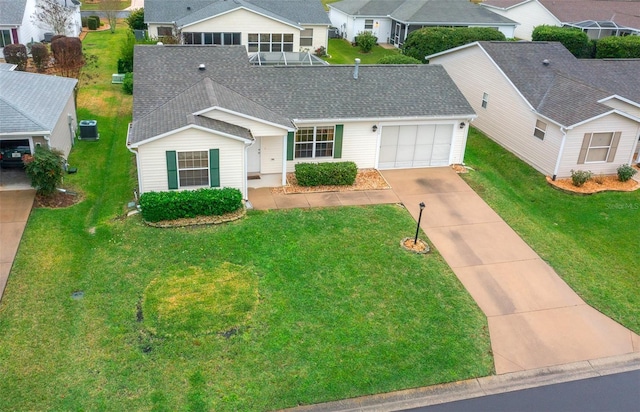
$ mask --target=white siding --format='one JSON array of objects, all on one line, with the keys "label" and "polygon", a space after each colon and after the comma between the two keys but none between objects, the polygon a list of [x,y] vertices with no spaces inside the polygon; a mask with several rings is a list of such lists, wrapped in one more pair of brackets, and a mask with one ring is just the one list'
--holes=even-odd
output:
[{"label": "white siding", "polygon": [[213,110],[202,115],[209,118],[218,120],[244,128],[249,129],[254,137],[263,136],[286,135],[287,131],[282,127],[277,127],[254,120],[218,110]]},{"label": "white siding", "polygon": [[632,105],[620,100],[616,99],[610,99],[602,103],[608,106],[619,110],[637,117],[640,118],[640,107]]},{"label": "white siding", "polygon": [[[562,135],[558,127],[543,119],[547,126],[547,132],[543,141],[533,136],[537,116],[479,47],[475,46],[432,59],[430,63],[443,65],[453,80],[470,103],[479,117],[472,124],[504,147],[544,174],[552,175],[558,154]],[[484,92],[489,95],[487,109],[481,106]]]},{"label": "white siding", "polygon": [[[558,177],[569,177],[571,174],[571,169],[578,170],[588,170],[596,174],[615,174],[617,169],[621,164],[630,163],[636,143],[640,134],[640,124],[616,114],[612,114],[584,124],[568,132],[564,153],[558,173]],[[621,136],[613,162],[586,163],[582,164],[577,163],[580,150],[585,134],[596,132],[621,132]]]},{"label": "white siding", "polygon": [[151,191],[169,191],[166,162],[166,151],[202,151],[212,149],[219,149],[220,167],[220,179],[221,187],[231,187],[243,191],[246,176],[244,171],[245,159],[245,143],[196,129],[188,129],[143,145],[138,148],[138,157],[140,194]]},{"label": "white siding", "polygon": [[49,138],[49,145],[54,148],[63,152],[65,158],[67,158],[71,149],[73,136],[69,124],[69,114],[71,117],[71,127],[75,133],[77,123],[77,119],[73,94],[70,94],[69,98],[64,108],[61,112],[60,116]]},{"label": "white siding", "polygon": [[329,6],[329,11],[328,15],[332,25],[338,29],[341,36],[348,39],[349,37],[349,33],[353,33],[353,21],[350,16],[344,13]]},{"label": "white siding", "polygon": [[313,29],[313,42],[311,47],[307,46],[300,46],[301,51],[308,49],[313,52],[319,48],[323,47],[327,48],[328,44],[328,26],[324,25],[305,25],[304,28],[307,29]]},{"label": "white siding", "polygon": [[556,18],[545,8],[541,4],[534,0],[506,10],[490,7],[486,7],[491,11],[501,15],[521,24],[515,28],[515,37],[524,40],[531,40],[532,32],[536,26],[544,25],[561,26],[560,21]]}]

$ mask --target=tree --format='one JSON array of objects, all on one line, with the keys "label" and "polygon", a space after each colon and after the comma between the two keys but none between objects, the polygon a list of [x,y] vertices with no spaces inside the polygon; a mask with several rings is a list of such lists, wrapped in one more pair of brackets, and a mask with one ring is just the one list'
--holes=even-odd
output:
[{"label": "tree", "polygon": [[26,175],[30,178],[32,187],[36,188],[38,194],[49,196],[53,194],[56,190],[57,186],[61,183],[63,175],[63,155],[58,151],[49,149],[39,145],[32,156],[25,156],[24,160]]},{"label": "tree", "polygon": [[3,52],[4,58],[7,63],[16,65],[17,71],[24,71],[27,65],[28,56],[26,46],[22,44],[9,44],[4,47]]},{"label": "tree", "polygon": [[82,50],[82,44],[79,38],[75,37],[61,37],[52,41],[51,48],[54,59],[54,65],[58,70],[61,75],[67,77],[78,78],[80,72],[85,62]]},{"label": "tree", "polygon": [[426,64],[425,57],[429,55],[477,41],[502,41],[506,40],[504,34],[497,30],[492,28],[470,27],[457,27],[453,28],[435,27],[427,27],[411,32],[402,46],[403,54],[413,57]]},{"label": "tree", "polygon": [[120,0],[101,0],[101,5],[102,10],[105,15],[110,26],[110,32],[115,33],[117,21],[117,17],[118,7],[120,4]]},{"label": "tree", "polygon": [[369,53],[377,43],[377,37],[368,31],[363,31],[358,34],[355,38],[355,42],[360,49],[362,53]]},{"label": "tree", "polygon": [[593,51],[592,43],[586,33],[577,28],[561,27],[545,25],[535,27],[532,33],[532,41],[553,41],[562,43],[576,58],[591,58]]},{"label": "tree", "polygon": [[39,43],[34,43],[31,47],[31,51],[33,62],[37,69],[41,72],[45,70],[48,65],[49,61],[49,52],[48,48],[45,44]]},{"label": "tree", "polygon": [[147,25],[144,22],[144,8],[133,10],[130,14],[126,19],[127,24],[131,30],[143,30],[147,29]]},{"label": "tree", "polygon": [[73,27],[74,19],[75,6],[67,7],[59,3],[55,0],[38,0],[36,6],[36,10],[31,17],[31,20],[39,27],[45,29],[50,29],[57,34],[66,34],[67,29],[71,29]]}]

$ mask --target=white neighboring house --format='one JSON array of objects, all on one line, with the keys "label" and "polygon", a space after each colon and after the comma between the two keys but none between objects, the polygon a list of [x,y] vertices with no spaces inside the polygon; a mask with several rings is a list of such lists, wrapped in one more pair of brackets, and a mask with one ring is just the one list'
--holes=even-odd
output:
[{"label": "white neighboring house", "polygon": [[572,170],[589,170],[597,174],[614,174],[621,164],[631,164],[638,160],[640,132],[640,83],[637,78],[640,71],[640,59],[618,59],[600,60],[576,59],[561,43],[555,42],[477,42],[426,57],[430,63],[443,65],[479,116],[473,123],[491,138],[542,173],[555,178],[569,177]]},{"label": "white neighboring house", "polygon": [[[32,17],[36,9],[37,0],[0,0],[0,54],[5,45],[12,44],[22,44],[26,45],[32,42],[39,42],[44,40],[44,34],[52,31],[51,29],[41,28],[33,22]],[[80,34],[81,30],[80,2],[76,0],[57,0],[60,4],[74,8],[73,23],[73,27],[65,34],[68,36],[76,37]]]},{"label": "white neighboring house", "polygon": [[507,39],[514,37],[514,32],[518,23],[510,19],[490,11],[466,0],[343,0],[338,2],[329,4],[329,17],[333,26],[338,29],[342,37],[352,42],[359,33],[365,31],[370,31],[377,37],[379,43],[386,43],[401,47],[410,32],[425,27],[490,27],[501,31]]},{"label": "white neighboring house", "polygon": [[74,92],[78,80],[63,77],[9,70],[3,68],[13,69],[4,63],[0,69],[0,141],[16,141],[18,146],[28,146],[33,154],[36,146],[40,145],[61,151],[66,159],[72,147],[76,129],[77,121]]},{"label": "white neighboring house", "polygon": [[163,36],[173,36],[180,33],[183,44],[196,45],[244,45],[249,53],[266,52],[287,52],[314,51],[321,47],[327,47],[330,22],[320,0],[195,0],[188,2],[169,0],[145,0],[145,20],[150,38],[159,38]]},{"label": "white neighboring house", "polygon": [[597,39],[608,36],[640,35],[640,3],[636,0],[527,0],[485,0],[481,5],[489,10],[519,22],[520,24],[516,29],[515,36],[520,39],[527,40],[532,40],[532,33],[535,26],[546,25],[573,27],[581,29],[592,39]]},{"label": "white neighboring house", "polygon": [[250,66],[244,46],[205,46],[137,45],[134,50],[134,103],[133,118],[127,138],[127,147],[136,155],[140,193],[206,187],[235,187],[247,198],[250,177],[260,177],[284,186],[287,172],[292,172],[298,162],[354,161],[359,168],[376,168],[380,169],[445,166],[463,161],[469,122],[476,114],[441,66],[420,64],[412,65],[255,66]]}]

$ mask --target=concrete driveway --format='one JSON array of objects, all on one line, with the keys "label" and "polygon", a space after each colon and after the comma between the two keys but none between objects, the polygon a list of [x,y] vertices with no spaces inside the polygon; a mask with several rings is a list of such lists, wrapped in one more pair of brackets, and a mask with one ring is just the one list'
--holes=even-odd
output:
[{"label": "concrete driveway", "polygon": [[589,306],[472,190],[451,168],[441,168],[382,171],[383,175],[406,208],[417,220],[420,201],[426,204],[421,223],[421,227],[488,318],[489,329],[496,370],[499,374],[596,359],[640,351],[640,337]]},{"label": "concrete driveway", "polygon": [[16,253],[34,201],[35,190],[4,190],[0,191],[0,300],[1,300]]}]

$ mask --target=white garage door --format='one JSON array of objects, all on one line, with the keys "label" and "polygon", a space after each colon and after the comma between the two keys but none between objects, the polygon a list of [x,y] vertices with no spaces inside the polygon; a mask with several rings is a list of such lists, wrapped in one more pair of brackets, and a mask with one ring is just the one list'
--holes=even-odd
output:
[{"label": "white garage door", "polygon": [[382,127],[378,168],[383,169],[440,166],[447,166],[449,163],[453,133],[453,125],[449,124],[442,125],[389,126]]}]

